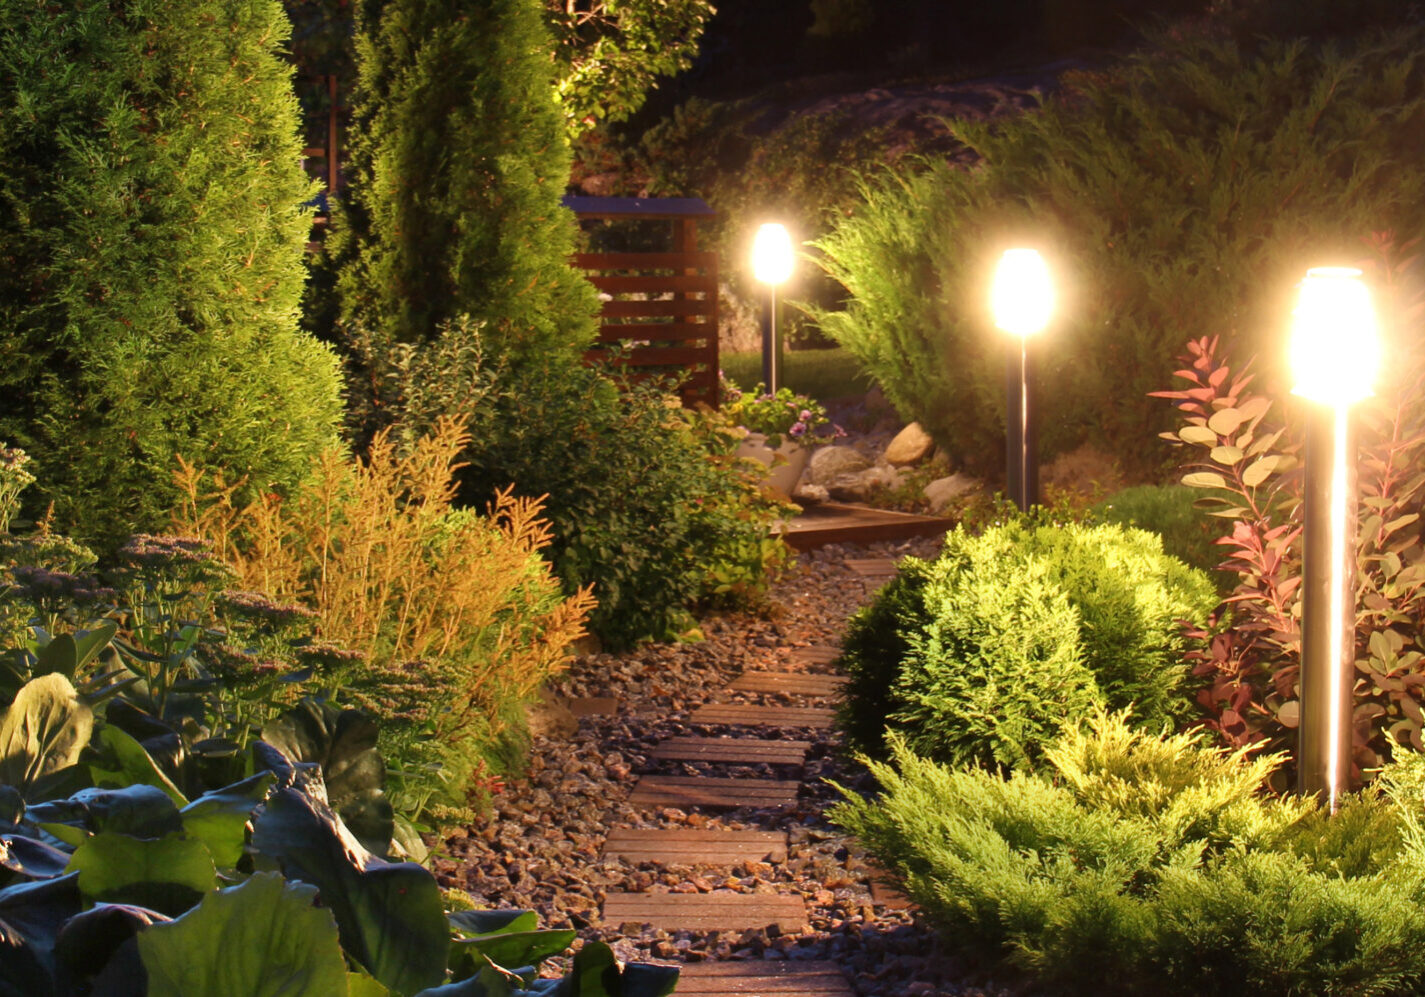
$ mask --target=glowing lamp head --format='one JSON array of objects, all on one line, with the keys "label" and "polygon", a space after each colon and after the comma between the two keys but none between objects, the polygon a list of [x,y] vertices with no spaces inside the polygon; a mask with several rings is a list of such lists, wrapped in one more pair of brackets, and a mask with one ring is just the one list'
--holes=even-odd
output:
[{"label": "glowing lamp head", "polygon": [[753,265],[754,275],[759,282],[775,285],[785,282],[792,275],[794,256],[790,237],[784,226],[774,223],[761,225],[756,235],[753,250]]},{"label": "glowing lamp head", "polygon": [[991,307],[996,327],[1015,335],[1025,337],[1042,331],[1049,322],[1055,302],[1054,288],[1047,265],[1038,251],[1031,249],[1012,249],[1005,252],[997,266],[991,288]]},{"label": "glowing lamp head", "polygon": [[1360,279],[1361,271],[1349,268],[1317,268],[1309,270],[1299,287],[1299,295],[1293,318],[1290,352],[1295,394],[1330,405],[1347,406],[1371,395],[1380,364],[1381,352],[1378,326],[1369,290]]}]

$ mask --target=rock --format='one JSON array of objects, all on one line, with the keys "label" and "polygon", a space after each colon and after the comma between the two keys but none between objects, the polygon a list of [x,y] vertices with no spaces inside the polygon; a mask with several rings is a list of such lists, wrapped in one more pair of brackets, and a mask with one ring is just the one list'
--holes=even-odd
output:
[{"label": "rock", "polygon": [[884,454],[884,460],[894,467],[915,466],[928,457],[934,449],[934,441],[923,429],[918,422],[911,422],[896,435],[887,448]]},{"label": "rock", "polygon": [[945,510],[954,499],[978,486],[978,480],[967,475],[957,473],[949,476],[933,480],[923,488],[923,493],[929,502],[932,513],[937,514]]},{"label": "rock", "polygon": [[804,479],[807,483],[824,486],[840,476],[854,474],[863,471],[872,466],[872,460],[849,446],[837,446],[833,445],[820,448],[813,452]]},{"label": "rock", "polygon": [[884,464],[877,464],[856,472],[841,474],[827,482],[825,486],[831,498],[843,501],[863,501],[878,489],[888,489],[896,487],[900,482],[900,475],[896,469]]},{"label": "rock", "polygon": [[812,505],[827,501],[830,495],[822,485],[803,482],[795,491],[793,496],[794,500],[804,505]]}]

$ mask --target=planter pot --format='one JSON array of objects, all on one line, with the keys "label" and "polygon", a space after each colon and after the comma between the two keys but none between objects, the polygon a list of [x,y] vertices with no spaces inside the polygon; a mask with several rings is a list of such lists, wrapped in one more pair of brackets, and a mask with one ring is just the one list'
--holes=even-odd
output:
[{"label": "planter pot", "polygon": [[783,497],[789,500],[797,486],[810,458],[811,451],[791,440],[785,440],[781,446],[774,450],[766,445],[766,438],[764,434],[750,433],[739,445],[736,456],[757,460],[768,467],[766,485]]}]

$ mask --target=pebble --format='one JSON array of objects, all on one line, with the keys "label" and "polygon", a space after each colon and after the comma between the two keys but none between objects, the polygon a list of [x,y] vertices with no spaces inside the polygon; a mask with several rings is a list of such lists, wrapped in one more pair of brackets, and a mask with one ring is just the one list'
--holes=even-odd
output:
[{"label": "pebble", "polygon": [[[865,785],[864,773],[837,757],[835,731],[761,728],[757,736],[790,736],[814,742],[804,771],[769,765],[726,766],[647,759],[647,750],[670,735],[731,733],[730,728],[689,724],[690,711],[704,702],[795,702],[787,697],[727,694],[726,683],[784,647],[838,644],[845,620],[867,600],[865,584],[843,565],[846,557],[934,557],[937,539],[863,545],[831,545],[798,555],[795,570],[774,586],[768,615],[713,614],[700,621],[705,639],[697,643],[644,645],[624,654],[592,653],[575,658],[551,691],[567,698],[613,696],[621,703],[616,716],[583,716],[573,736],[534,739],[529,772],[508,782],[481,823],[449,831],[433,867],[441,885],[465,890],[480,906],[535,909],[544,927],[576,929],[581,939],[607,941],[621,961],[696,962],[707,960],[830,960],[840,964],[859,997],[1002,997],[1010,992],[967,984],[964,966],[938,954],[935,932],[907,910],[875,906],[870,895],[863,853],[820,812],[838,796],[816,780],[827,777],[849,786]],[[635,924],[602,924],[595,906],[607,892],[713,892],[801,894],[807,901],[809,926],[738,932],[658,931]],[[789,832],[788,859],[779,863],[747,862],[729,868],[676,868],[598,857],[606,829],[675,827]],[[624,802],[638,773],[699,774],[803,779],[803,790],[796,806],[777,810],[746,809],[708,814],[667,807],[648,812]],[[568,968],[565,956],[546,964],[553,973]]]}]

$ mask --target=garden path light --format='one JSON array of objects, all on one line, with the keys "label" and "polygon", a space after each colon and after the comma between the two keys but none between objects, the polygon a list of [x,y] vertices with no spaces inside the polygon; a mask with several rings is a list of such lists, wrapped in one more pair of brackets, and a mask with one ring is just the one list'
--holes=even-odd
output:
[{"label": "garden path light", "polygon": [[767,286],[767,296],[762,315],[762,352],[763,360],[762,379],[767,391],[775,396],[779,386],[779,352],[776,341],[776,287],[790,278],[793,272],[794,256],[790,237],[785,227],[777,223],[767,223],[760,227],[755,238],[752,257],[754,277]]},{"label": "garden path light", "polygon": [[1038,503],[1038,466],[1034,411],[1030,386],[1033,356],[1028,340],[1046,328],[1053,311],[1055,296],[1053,282],[1046,263],[1038,250],[1020,248],[1007,250],[1000,259],[991,285],[990,302],[996,326],[1017,339],[1018,350],[1010,353],[1006,368],[1007,408],[1007,489],[1009,496],[1022,512]]}]

